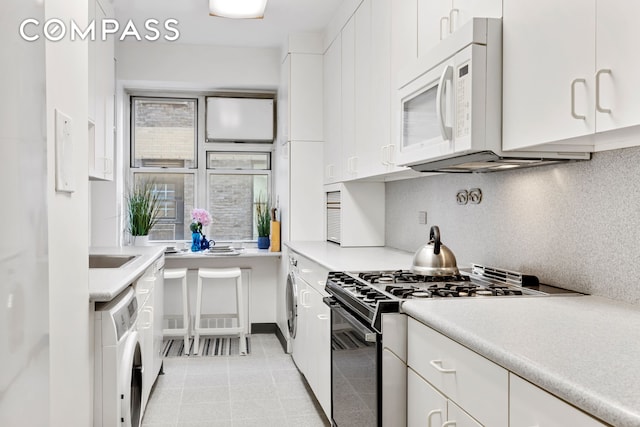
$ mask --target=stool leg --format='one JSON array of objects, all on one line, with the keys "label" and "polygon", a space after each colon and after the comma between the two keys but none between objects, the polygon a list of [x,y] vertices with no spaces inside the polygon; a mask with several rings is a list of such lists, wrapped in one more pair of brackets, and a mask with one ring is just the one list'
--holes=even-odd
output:
[{"label": "stool leg", "polygon": [[184,355],[189,355],[189,349],[190,325],[189,297],[188,288],[187,275],[182,279],[183,307],[183,324],[185,329],[184,342]]},{"label": "stool leg", "polygon": [[194,354],[198,354],[199,349],[200,327],[201,319],[200,321],[201,314],[202,292],[202,278],[198,275],[197,289],[196,314],[195,318],[194,331],[195,331],[194,338]]},{"label": "stool leg", "polygon": [[239,351],[240,355],[246,355],[247,353],[245,330],[244,303],[243,299],[242,284],[242,280],[241,275],[236,278],[237,297],[237,304],[238,326],[240,328],[239,339]]}]

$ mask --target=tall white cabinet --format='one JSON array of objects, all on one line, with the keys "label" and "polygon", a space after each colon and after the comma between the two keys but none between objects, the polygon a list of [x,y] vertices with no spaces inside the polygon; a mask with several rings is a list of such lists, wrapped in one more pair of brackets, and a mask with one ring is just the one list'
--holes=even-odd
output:
[{"label": "tall white cabinet", "polygon": [[89,157],[88,162],[90,179],[105,180],[113,180],[114,172],[115,105],[115,48],[114,35],[110,35],[103,41],[100,29],[103,19],[114,17],[113,5],[111,0],[89,0],[89,20],[96,22],[96,38],[88,43],[89,70],[88,105],[88,111],[89,121],[88,125]]}]

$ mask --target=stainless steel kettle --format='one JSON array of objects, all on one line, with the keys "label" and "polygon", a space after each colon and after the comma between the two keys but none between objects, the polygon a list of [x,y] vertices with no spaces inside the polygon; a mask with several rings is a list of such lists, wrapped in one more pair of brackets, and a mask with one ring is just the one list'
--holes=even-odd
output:
[{"label": "stainless steel kettle", "polygon": [[435,276],[446,276],[459,274],[455,257],[451,250],[441,243],[440,236],[440,231],[438,226],[432,226],[430,230],[429,241],[415,253],[411,270],[415,274]]}]

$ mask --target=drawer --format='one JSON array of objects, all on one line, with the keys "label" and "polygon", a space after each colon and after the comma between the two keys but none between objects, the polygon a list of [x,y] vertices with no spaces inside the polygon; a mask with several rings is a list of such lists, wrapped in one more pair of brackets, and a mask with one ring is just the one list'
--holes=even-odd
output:
[{"label": "drawer", "polygon": [[602,427],[606,425],[538,387],[515,375],[510,372],[510,427],[526,427],[534,425],[549,427],[577,426],[586,427]]},{"label": "drawer", "polygon": [[408,324],[408,365],[446,396],[484,425],[495,427],[506,427],[508,423],[508,371],[483,357],[410,317]]},{"label": "drawer", "polygon": [[328,269],[325,268],[303,256],[295,253],[298,262],[297,266],[298,270],[298,275],[306,282],[325,296],[326,296],[324,289],[328,273]]}]

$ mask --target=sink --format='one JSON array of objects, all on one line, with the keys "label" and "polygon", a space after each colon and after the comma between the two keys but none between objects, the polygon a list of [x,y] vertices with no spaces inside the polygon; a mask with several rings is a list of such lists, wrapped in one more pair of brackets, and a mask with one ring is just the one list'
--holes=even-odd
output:
[{"label": "sink", "polygon": [[120,268],[124,266],[130,262],[138,256],[132,255],[113,255],[91,254],[89,257],[89,268]]}]

